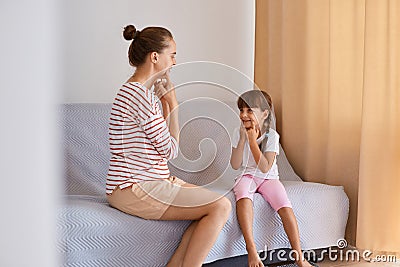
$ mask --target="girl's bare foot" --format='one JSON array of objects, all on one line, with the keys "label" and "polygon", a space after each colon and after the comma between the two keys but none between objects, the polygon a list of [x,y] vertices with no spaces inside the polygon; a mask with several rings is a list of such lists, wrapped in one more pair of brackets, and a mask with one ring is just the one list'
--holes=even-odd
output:
[{"label": "girl's bare foot", "polygon": [[257,252],[255,251],[256,252],[252,252],[248,253],[248,266],[251,267],[264,267],[264,265],[261,260]]}]

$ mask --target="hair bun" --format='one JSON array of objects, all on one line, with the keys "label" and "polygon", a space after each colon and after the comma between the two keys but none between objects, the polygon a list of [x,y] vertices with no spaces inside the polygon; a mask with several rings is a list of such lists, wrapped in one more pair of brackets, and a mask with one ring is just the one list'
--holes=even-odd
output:
[{"label": "hair bun", "polygon": [[131,25],[129,25],[125,27],[123,33],[124,38],[128,41],[133,40],[136,36],[139,31],[136,30],[135,26]]}]

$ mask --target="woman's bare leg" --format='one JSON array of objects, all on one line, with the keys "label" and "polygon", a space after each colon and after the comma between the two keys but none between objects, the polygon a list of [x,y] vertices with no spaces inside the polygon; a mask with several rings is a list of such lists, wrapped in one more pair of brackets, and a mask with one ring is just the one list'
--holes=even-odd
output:
[{"label": "woman's bare leg", "polygon": [[312,266],[309,262],[303,259],[302,250],[301,250],[299,233],[297,221],[293,212],[292,208],[285,207],[278,210],[278,214],[280,215],[283,225],[285,231],[288,237],[290,243],[293,250],[295,250],[297,255],[296,264],[301,267],[308,267]]},{"label": "woman's bare leg", "polygon": [[[184,234],[181,243],[169,262],[168,267],[190,267],[200,267],[203,263],[219,234],[229,217],[231,210],[231,203],[227,198],[223,197],[216,193],[202,188],[191,185],[185,185],[185,187],[179,192],[173,205],[171,205],[159,220],[196,220],[197,222],[190,225]],[[190,206],[182,206],[186,202]]]},{"label": "woman's bare leg", "polygon": [[242,198],[236,202],[236,211],[239,224],[245,240],[246,245],[246,249],[248,253],[248,263],[249,267],[262,267],[264,266],[258,254],[256,246],[254,241],[253,230],[253,208],[252,201],[248,198]]},{"label": "woman's bare leg", "polygon": [[182,264],[183,259],[186,253],[187,247],[191,238],[192,234],[198,223],[198,221],[193,221],[186,230],[184,234],[178,247],[169,261],[167,265],[167,267],[181,266]]}]

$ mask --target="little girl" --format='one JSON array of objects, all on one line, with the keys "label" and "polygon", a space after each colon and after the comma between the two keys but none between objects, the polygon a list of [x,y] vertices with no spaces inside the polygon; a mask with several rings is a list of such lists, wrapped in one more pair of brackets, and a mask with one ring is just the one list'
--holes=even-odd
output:
[{"label": "little girl", "polygon": [[242,169],[241,175],[239,176],[233,189],[236,197],[236,208],[238,220],[246,243],[246,247],[248,254],[248,263],[249,267],[259,267],[264,266],[257,252],[253,235],[253,206],[252,204],[254,193],[259,192],[264,198],[280,216],[286,233],[293,250],[295,250],[297,257],[296,262],[298,266],[313,266],[301,257],[302,253],[300,245],[299,233],[296,219],[293,212],[291,204],[287,196],[285,189],[279,180],[278,167],[276,161],[276,157],[279,153],[279,135],[274,129],[270,128],[271,121],[273,116],[271,110],[272,102],[271,98],[266,92],[258,90],[251,90],[242,94],[237,101],[237,105],[240,111],[241,126],[234,133],[232,145],[231,166],[235,169]]}]

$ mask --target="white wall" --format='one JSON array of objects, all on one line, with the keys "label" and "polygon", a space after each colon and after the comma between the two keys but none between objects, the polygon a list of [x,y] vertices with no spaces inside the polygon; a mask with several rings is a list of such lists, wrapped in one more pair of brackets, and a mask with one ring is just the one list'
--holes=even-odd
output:
[{"label": "white wall", "polygon": [[[218,61],[238,69],[253,80],[254,18],[254,1],[228,0],[187,1],[181,0],[163,1],[101,0],[71,0],[67,1],[55,0],[0,1],[0,27],[1,31],[0,54],[0,94],[2,102],[0,109],[1,122],[0,141],[0,163],[2,180],[0,234],[0,266],[32,266],[51,267],[59,265],[55,254],[56,224],[56,207],[59,202],[60,188],[58,133],[56,122],[56,104],[60,102],[111,102],[120,83],[129,77],[131,71],[126,56],[128,45],[121,36],[123,26],[131,22],[140,28],[149,25],[162,25],[172,30],[178,45],[178,59],[181,63],[196,60]],[[232,77],[232,67],[222,68],[220,64],[191,64],[189,68],[176,68],[175,77],[181,83],[197,79],[196,71],[206,76],[199,79],[216,82],[222,76],[228,87],[246,87],[245,79]],[[189,98],[196,93],[185,91]]]},{"label": "white wall", "polygon": [[[202,75],[201,80],[208,80],[242,90],[249,89],[253,76],[255,5],[254,1],[232,0],[171,0],[167,1],[157,0],[143,1],[121,0],[116,1],[102,0],[70,0],[64,2],[63,13],[64,29],[65,83],[63,102],[112,102],[119,86],[132,74],[133,70],[128,63],[127,54],[129,43],[123,39],[122,34],[123,27],[128,24],[133,24],[139,29],[152,25],[163,26],[171,30],[177,43],[177,59],[178,63],[197,61],[213,61],[231,66],[221,68],[221,64],[194,64],[178,67],[172,73],[172,77],[178,84],[189,81],[198,80],[198,74]],[[197,84],[192,86],[186,86],[177,96],[184,99],[200,95],[204,96],[216,93],[216,98],[225,98],[218,87]],[[238,70],[244,74],[234,71],[230,67]]]},{"label": "white wall", "polygon": [[58,1],[51,0],[21,1],[8,0],[0,2],[0,30],[1,34],[0,51],[0,97],[1,101],[0,110],[1,129],[0,134],[0,163],[2,187],[0,198],[1,207],[0,234],[0,267],[24,267],[32,266],[51,267],[58,266],[55,250],[56,230],[56,205],[58,204],[59,184],[62,178],[57,169],[58,164],[57,133],[55,125],[55,104],[57,100],[57,92],[60,87],[58,79],[59,69],[57,54],[58,42]]}]

